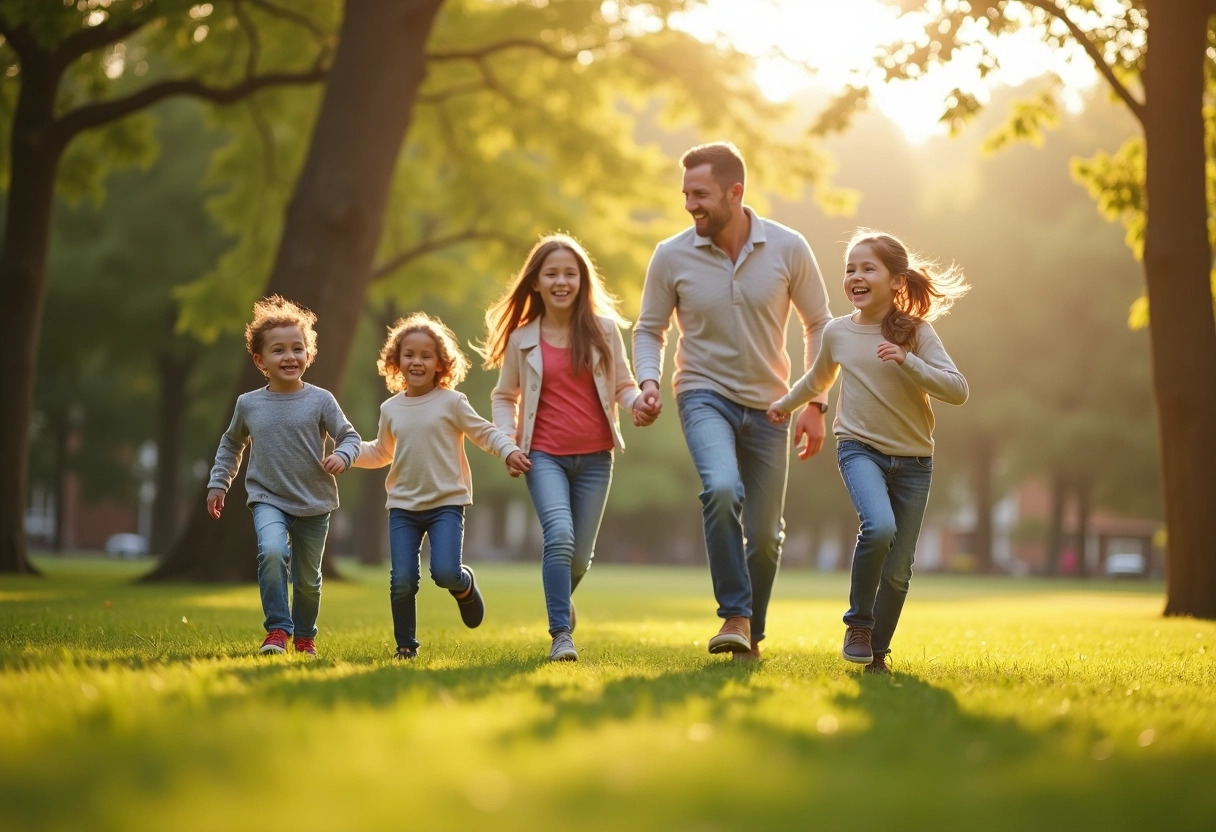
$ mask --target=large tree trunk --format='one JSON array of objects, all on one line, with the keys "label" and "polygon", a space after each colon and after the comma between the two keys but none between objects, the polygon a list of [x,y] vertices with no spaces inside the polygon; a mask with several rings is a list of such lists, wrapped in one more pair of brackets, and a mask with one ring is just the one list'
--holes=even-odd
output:
[{"label": "large tree trunk", "polygon": [[1144,260],[1150,309],[1154,380],[1158,416],[1167,532],[1167,615],[1187,615],[1216,620],[1216,551],[1211,526],[1216,497],[1216,393],[1216,327],[1210,283],[1212,255],[1208,241],[1203,110],[1208,19],[1216,10],[1213,0],[1146,0],[1149,22],[1147,63],[1144,75],[1146,108],[1145,122],[1147,215]]},{"label": "large tree trunk", "polygon": [[1050,509],[1046,540],[1046,547],[1045,570],[1048,575],[1055,576],[1060,575],[1060,565],[1064,534],[1063,525],[1066,491],[1065,480],[1062,474],[1054,472],[1052,476],[1050,487]]},{"label": "large tree trunk", "polygon": [[22,80],[12,123],[10,183],[0,254],[0,282],[5,300],[0,306],[0,396],[0,481],[0,573],[38,573],[28,560],[25,524],[29,470],[29,435],[35,390],[38,341],[45,294],[44,289],[51,223],[54,185],[62,148],[48,138],[57,86],[63,68],[50,59],[43,61],[26,60],[21,66]]},{"label": "large tree trunk", "polygon": [[158,359],[159,400],[156,484],[156,494],[152,513],[151,552],[166,553],[174,540],[180,508],[179,482],[182,435],[187,403],[187,386],[193,361],[166,351]]},{"label": "large tree trunk", "polygon": [[[371,272],[391,179],[425,70],[425,46],[442,0],[400,0],[391,4],[375,0],[348,0],[337,50],[303,170],[287,212],[286,222],[266,294],[280,293],[318,313],[319,357],[306,376],[309,382],[339,393]],[[212,521],[202,509],[203,496],[174,547],[149,579],[231,580],[233,576],[253,576],[256,551],[249,512],[244,510],[244,488],[233,486],[220,522]],[[248,362],[231,399],[263,383],[252,364]]]}]

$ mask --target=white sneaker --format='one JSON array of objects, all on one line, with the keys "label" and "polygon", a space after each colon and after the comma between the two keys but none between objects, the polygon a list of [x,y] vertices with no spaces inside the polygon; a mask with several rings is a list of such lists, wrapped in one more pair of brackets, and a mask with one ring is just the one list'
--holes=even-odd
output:
[{"label": "white sneaker", "polygon": [[562,632],[553,637],[552,645],[549,657],[550,662],[563,661],[577,661],[578,657],[571,635],[565,632]]}]

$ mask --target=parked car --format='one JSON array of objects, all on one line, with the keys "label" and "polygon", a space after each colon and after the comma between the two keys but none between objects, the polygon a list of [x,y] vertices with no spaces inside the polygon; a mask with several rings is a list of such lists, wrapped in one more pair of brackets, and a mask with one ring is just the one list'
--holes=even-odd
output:
[{"label": "parked car", "polygon": [[105,551],[108,556],[112,557],[133,559],[145,556],[148,552],[148,542],[142,535],[131,533],[120,533],[109,536],[105,544]]},{"label": "parked car", "polygon": [[1146,576],[1146,562],[1144,556],[1138,553],[1115,553],[1108,556],[1105,563],[1105,572],[1108,577],[1119,578],[1140,578]]}]

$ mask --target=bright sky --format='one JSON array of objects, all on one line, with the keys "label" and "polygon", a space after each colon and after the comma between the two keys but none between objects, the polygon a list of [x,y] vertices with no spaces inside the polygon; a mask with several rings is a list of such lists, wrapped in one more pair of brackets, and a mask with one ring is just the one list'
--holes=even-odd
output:
[{"label": "bright sky", "polygon": [[[1006,39],[998,54],[1002,70],[982,82],[974,68],[967,73],[962,62],[950,72],[934,72],[914,82],[882,83],[872,67],[873,50],[901,38],[914,37],[919,28],[913,21],[898,22],[898,9],[877,0],[708,0],[706,9],[683,17],[679,25],[702,39],[713,40],[720,32],[744,52],[760,56],[756,81],[769,98],[778,102],[811,85],[835,91],[866,78],[876,107],[899,125],[910,141],[919,142],[946,129],[937,122],[945,95],[957,87],[987,101],[985,86],[994,83],[1017,85],[1050,69],[1060,75],[1065,84],[1065,104],[1074,109],[1081,107],[1082,92],[1097,83],[1097,75],[1087,57],[1067,61],[1068,55],[1049,49],[1032,32]],[[817,67],[814,75],[809,75],[799,62]],[[778,49],[788,60],[772,54]]]}]

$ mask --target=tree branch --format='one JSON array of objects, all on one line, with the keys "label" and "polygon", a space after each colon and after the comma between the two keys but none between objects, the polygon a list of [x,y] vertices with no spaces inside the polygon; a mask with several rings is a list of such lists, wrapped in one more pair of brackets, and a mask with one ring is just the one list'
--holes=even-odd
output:
[{"label": "tree branch", "polygon": [[246,60],[246,77],[255,77],[261,52],[261,46],[258,34],[257,28],[250,19],[243,6],[241,0],[234,0],[233,11],[240,27],[244,31],[249,42],[249,53]]},{"label": "tree branch", "polygon": [[115,42],[134,33],[161,16],[158,5],[150,3],[142,9],[117,17],[111,17],[96,26],[84,28],[63,39],[51,54],[65,65],[86,53]]},{"label": "tree branch", "polygon": [[327,45],[332,45],[334,37],[333,33],[328,31],[320,24],[310,17],[297,11],[280,7],[266,0],[248,0],[251,4],[271,15],[290,21],[304,28],[314,35],[319,41]]},{"label": "tree branch", "polygon": [[518,242],[496,232],[481,230],[474,228],[468,228],[450,234],[424,240],[419,244],[396,255],[378,266],[373,267],[371,281],[378,282],[411,263],[437,251],[466,242],[477,240],[496,240],[511,245]]},{"label": "tree branch", "polygon": [[1069,18],[1065,11],[1050,0],[1021,0],[1027,5],[1040,9],[1051,17],[1061,21],[1090,57],[1095,67],[1143,126],[1145,115],[1145,105],[1134,97],[1125,85],[1121,83],[1098,50],[1097,46],[1081,28]]},{"label": "tree branch", "polygon": [[324,80],[328,72],[328,67],[318,66],[309,70],[296,73],[272,73],[247,78],[234,86],[221,88],[208,86],[195,79],[178,79],[156,83],[123,98],[82,106],[65,114],[56,120],[50,134],[52,138],[65,144],[80,132],[103,125],[150,106],[173,95],[187,95],[220,104],[233,103],[265,88],[289,85],[306,85]]},{"label": "tree branch", "polygon": [[426,61],[441,61],[464,60],[481,61],[495,53],[515,48],[528,49],[533,49],[553,58],[563,60],[569,60],[577,57],[577,52],[565,52],[542,42],[519,38],[492,43],[478,49],[466,50],[430,52],[426,54]]}]

